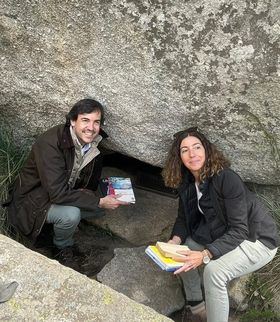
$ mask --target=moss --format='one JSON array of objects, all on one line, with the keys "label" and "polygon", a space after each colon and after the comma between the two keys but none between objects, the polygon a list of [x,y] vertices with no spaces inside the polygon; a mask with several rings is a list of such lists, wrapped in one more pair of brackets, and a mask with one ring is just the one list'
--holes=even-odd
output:
[{"label": "moss", "polygon": [[8,303],[10,307],[14,310],[18,310],[21,309],[21,305],[16,301],[17,300],[13,298],[11,299],[10,299]]},{"label": "moss", "polygon": [[109,305],[113,303],[114,302],[113,299],[112,295],[109,291],[105,291],[104,295],[103,296],[103,303],[107,305]]}]

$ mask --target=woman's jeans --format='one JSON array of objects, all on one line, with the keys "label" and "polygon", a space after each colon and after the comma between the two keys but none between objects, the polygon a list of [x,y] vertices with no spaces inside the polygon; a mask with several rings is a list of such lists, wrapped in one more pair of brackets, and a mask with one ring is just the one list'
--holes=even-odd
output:
[{"label": "woman's jeans", "polygon": [[54,228],[54,234],[53,243],[57,248],[62,249],[68,246],[73,246],[74,242],[73,240],[73,236],[78,225],[81,219],[90,218],[95,218],[100,217],[104,215],[104,209],[97,208],[94,212],[85,211],[73,206],[64,206],[60,205],[52,204],[48,212],[47,216],[46,223],[52,223]]},{"label": "woman's jeans", "polygon": [[[207,322],[227,322],[229,313],[229,302],[227,288],[228,282],[235,278],[242,276],[255,271],[259,269],[271,261],[277,252],[277,248],[272,250],[259,241],[253,242],[246,240],[233,250],[215,260],[211,260],[204,268],[203,273],[203,281],[207,314]],[[198,268],[184,273],[180,274],[184,287],[187,301],[198,301],[203,300],[201,275]],[[185,243],[192,250],[204,250],[203,246],[197,243],[188,237]]]}]

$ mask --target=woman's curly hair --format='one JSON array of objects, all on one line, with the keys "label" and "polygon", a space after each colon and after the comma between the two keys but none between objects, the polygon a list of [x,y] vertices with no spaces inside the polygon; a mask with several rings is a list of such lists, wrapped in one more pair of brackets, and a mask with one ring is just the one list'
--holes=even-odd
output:
[{"label": "woman's curly hair", "polygon": [[174,135],[174,140],[169,152],[162,174],[166,187],[177,188],[182,182],[183,174],[186,169],[181,159],[180,152],[180,147],[181,143],[186,137],[191,136],[198,138],[201,142],[205,150],[205,163],[203,168],[200,173],[200,179],[202,182],[215,174],[219,173],[221,170],[230,166],[230,161],[218,150],[216,146],[212,143],[199,131],[197,127],[192,127],[185,130],[179,132]]}]

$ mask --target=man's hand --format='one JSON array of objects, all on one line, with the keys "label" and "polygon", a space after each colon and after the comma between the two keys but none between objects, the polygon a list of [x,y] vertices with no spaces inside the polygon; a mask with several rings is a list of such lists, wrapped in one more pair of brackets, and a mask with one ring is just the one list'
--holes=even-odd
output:
[{"label": "man's hand", "polygon": [[200,251],[194,251],[189,250],[185,251],[178,251],[178,253],[185,255],[185,262],[183,266],[174,272],[174,274],[178,274],[182,272],[186,272],[192,269],[194,269],[201,265],[203,262],[203,253]]},{"label": "man's hand", "polygon": [[129,203],[122,201],[116,200],[121,196],[119,195],[109,195],[103,198],[100,198],[99,206],[100,208],[109,209],[115,209],[119,207],[121,205],[129,205]]}]

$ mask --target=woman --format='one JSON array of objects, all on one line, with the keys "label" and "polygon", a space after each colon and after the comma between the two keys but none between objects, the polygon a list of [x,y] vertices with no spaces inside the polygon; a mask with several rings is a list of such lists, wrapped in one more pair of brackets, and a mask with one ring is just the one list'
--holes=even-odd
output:
[{"label": "woman", "polygon": [[[190,251],[185,252],[185,262],[182,268],[178,269],[174,274],[180,274],[182,279],[188,304],[194,321],[223,322],[228,321],[229,307],[227,285],[230,280],[255,271],[270,262],[276,254],[279,241],[279,237],[275,223],[265,208],[252,192],[248,190],[238,175],[229,168],[230,163],[216,147],[196,128],[190,128],[176,134],[163,173],[166,186],[177,188],[180,196],[178,214],[169,242],[175,244],[185,244],[189,246]],[[198,271],[198,267],[204,267],[203,275],[204,297],[201,288],[201,278]]]}]

